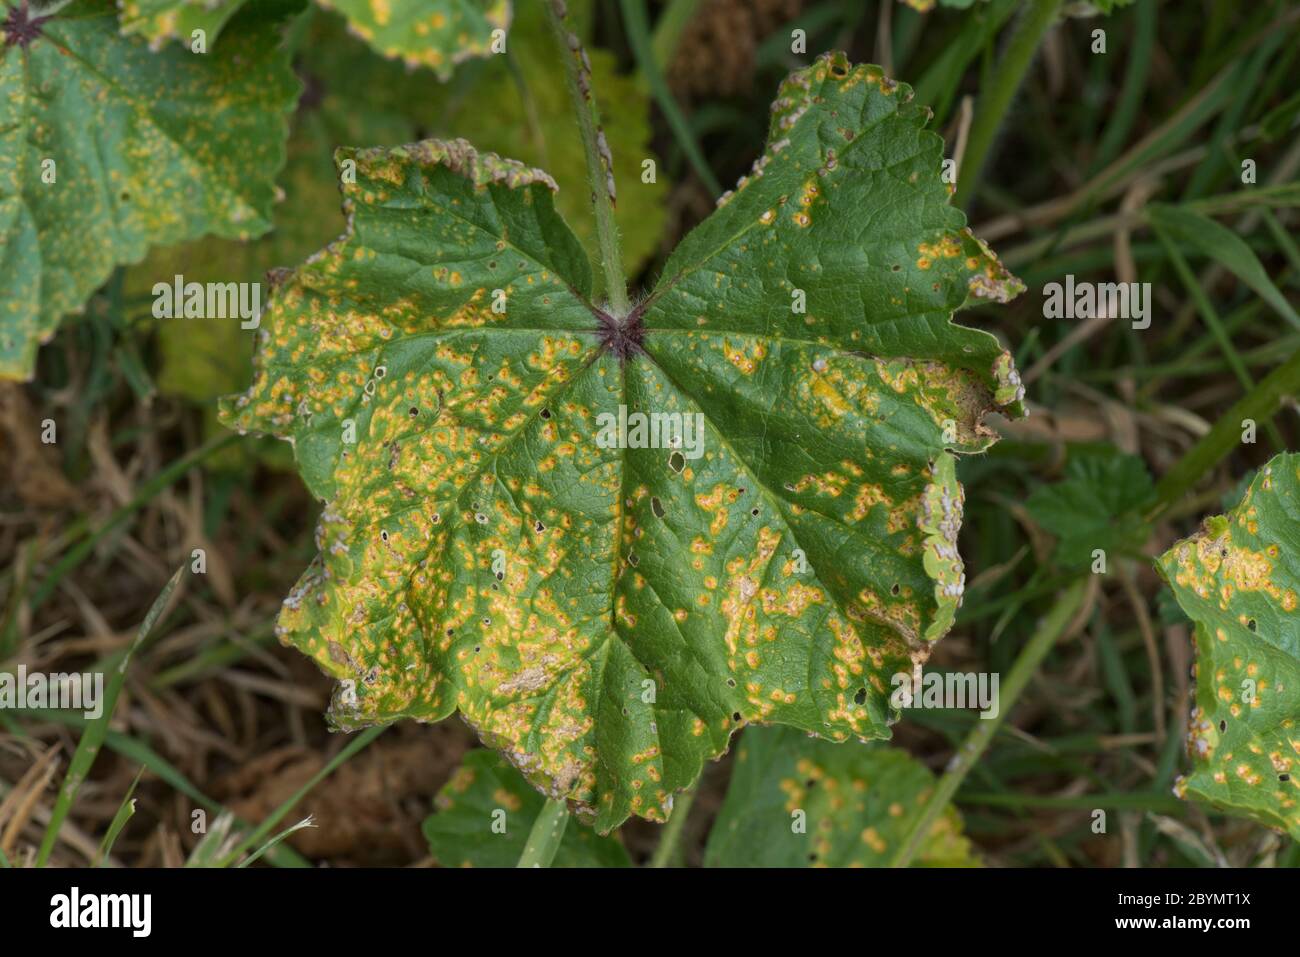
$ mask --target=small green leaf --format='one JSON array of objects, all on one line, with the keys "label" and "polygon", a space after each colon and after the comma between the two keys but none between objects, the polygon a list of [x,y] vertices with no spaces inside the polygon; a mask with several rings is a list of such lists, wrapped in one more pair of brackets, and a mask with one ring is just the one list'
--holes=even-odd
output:
[{"label": "small green leaf", "polygon": [[890,675],[911,668],[950,627],[965,585],[956,543],[963,502],[953,452],[982,451],[996,436],[982,421],[990,411],[1018,414],[1023,392],[1010,357],[989,334],[950,322],[954,310],[982,299],[1005,301],[1024,288],[970,232],[941,178],[942,144],[905,87],[836,53],[789,77],[776,104],[767,151],[739,188],[673,252],[656,287],[629,316],[611,316],[594,300],[587,254],[553,207],[554,181],[545,173],[458,142],[428,141],[394,149],[339,150],[349,231],[286,278],[269,304],[251,390],[222,407],[231,426],[290,438],[307,486],[326,503],[316,539],[321,552],[284,604],[278,633],[340,681],[330,720],[346,728],[407,717],[436,720],[457,711],[547,794],[567,798],[605,833],[633,814],[658,821],[743,723],[784,723],[839,740],[888,736]]},{"label": "small green leaf", "polygon": [[1149,527],[1135,516],[1153,500],[1154,488],[1150,475],[1142,459],[1108,446],[1077,446],[1070,447],[1064,478],[1060,482],[1036,487],[1026,502],[1026,508],[1035,521],[1058,539],[1057,559],[1066,567],[1086,566],[1096,548],[1110,553],[1132,553],[1137,551],[1149,536]]},{"label": "small green leaf", "polygon": [[1236,234],[1213,219],[1187,208],[1153,203],[1147,210],[1152,223],[1177,242],[1215,260],[1263,298],[1281,317],[1300,329],[1300,316],[1273,282],[1250,246]]},{"label": "small green leaf", "polygon": [[[479,749],[468,752],[458,770],[438,793],[434,803],[436,812],[424,820],[423,831],[434,859],[444,866],[514,867],[523,850],[533,823],[546,801],[509,763],[490,750]],[[551,867],[630,867],[628,854],[618,839],[596,835],[590,828],[572,820],[566,829]]]},{"label": "small green leaf", "polygon": [[1208,518],[1199,534],[1175,545],[1159,559],[1158,567],[1183,610],[1195,623],[1196,663],[1196,698],[1187,736],[1192,770],[1176,784],[1175,792],[1286,831],[1300,841],[1300,628],[1300,453],[1281,454],[1260,470],[1239,503],[1225,515]]},{"label": "small green leaf", "polygon": [[104,0],[79,0],[45,21],[33,21],[24,5],[8,5],[0,63],[0,146],[8,160],[0,169],[0,283],[6,291],[0,318],[0,378],[30,377],[37,347],[52,336],[61,317],[78,309],[118,264],[140,261],[151,244],[173,243],[208,233],[234,238],[253,237],[269,229],[274,176],[283,163],[288,114],[299,92],[270,13],[246,13],[230,26],[237,40],[200,57],[174,47],[157,54],[118,33],[112,4]]},{"label": "small green leaf", "polygon": [[[902,750],[875,744],[836,745],[787,728],[751,728],[744,732],[724,804],[710,832],[705,855],[706,866],[739,867],[882,867],[907,833],[911,820],[924,806],[936,782],[929,770]],[[979,866],[979,861],[961,830],[961,817],[950,805],[935,824],[916,857],[916,866],[945,867]]]}]

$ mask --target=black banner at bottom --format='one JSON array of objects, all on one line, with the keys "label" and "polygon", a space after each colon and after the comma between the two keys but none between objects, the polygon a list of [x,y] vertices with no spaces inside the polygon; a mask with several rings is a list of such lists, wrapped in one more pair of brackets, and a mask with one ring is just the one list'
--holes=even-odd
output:
[{"label": "black banner at bottom", "polygon": [[377,942],[386,934],[420,934],[436,947],[444,935],[532,933],[543,927],[585,936],[610,919],[642,928],[647,943],[671,928],[726,926],[727,944],[798,930],[809,917],[823,930],[835,924],[859,936],[890,927],[903,934],[920,933],[928,944],[964,941],[999,930],[1068,942],[1100,936],[1198,935],[1227,942],[1240,935],[1281,933],[1294,924],[1295,877],[1286,870],[910,870],[906,871],[650,870],[284,870],[261,868],[246,870],[0,870],[0,918],[9,944],[39,937],[97,937],[128,945],[150,941],[215,944],[280,941],[337,944],[356,933],[355,942]]}]

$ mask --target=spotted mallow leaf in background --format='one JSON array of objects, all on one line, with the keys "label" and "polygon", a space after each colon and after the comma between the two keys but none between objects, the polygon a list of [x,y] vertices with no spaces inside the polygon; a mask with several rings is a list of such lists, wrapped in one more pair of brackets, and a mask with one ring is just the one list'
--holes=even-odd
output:
[{"label": "spotted mallow leaf in background", "polygon": [[[524,778],[522,774],[492,750],[479,749],[468,752],[461,764],[434,799],[435,812],[423,821],[423,832],[434,860],[444,867],[515,867],[523,850],[532,826],[546,801]],[[615,836],[599,836],[578,821],[571,821],[566,828],[552,867],[629,867],[631,862],[626,850]]]},{"label": "spotted mallow leaf in background", "polygon": [[0,168],[0,283],[6,291],[0,307],[0,377],[30,377],[38,344],[51,338],[62,316],[78,310],[118,264],[140,261],[151,244],[173,243],[207,233],[234,238],[257,236],[269,228],[275,176],[284,161],[287,118],[300,90],[280,45],[280,3],[269,2],[240,16],[231,26],[238,40],[200,57],[174,46],[154,55],[143,42],[119,35],[114,7],[108,0],[78,0],[47,19],[34,18],[25,3],[0,2],[0,150],[6,161]]},{"label": "spotted mallow leaf in background", "polygon": [[[351,84],[331,83],[328,88],[312,70],[300,71],[307,89],[292,120],[286,162],[276,181],[285,198],[272,207],[273,229],[254,241],[241,241],[208,236],[186,243],[152,248],[144,260],[126,270],[122,291],[128,300],[150,303],[156,282],[171,283],[176,275],[198,283],[262,283],[262,302],[268,297],[267,274],[284,266],[292,266],[335,238],[346,226],[338,206],[339,175],[332,156],[338,143],[373,142],[404,143],[417,136],[416,121],[381,103],[366,107],[362,102],[372,81],[388,87],[393,73],[404,74],[404,68],[370,54],[361,43],[343,35],[341,28],[330,37],[362,52],[363,62],[340,62]],[[246,384],[257,330],[242,328],[239,320],[174,319],[155,322],[160,364],[155,381],[161,392],[206,405]],[[320,37],[313,33],[309,46],[318,48]],[[374,74],[363,72],[366,64],[379,68]],[[282,443],[273,443],[280,450],[289,451]]]},{"label": "spotted mallow leaf in background", "polygon": [[[491,55],[494,30],[506,31],[510,25],[512,9],[510,0],[317,0],[320,6],[337,12],[345,18],[349,29],[384,56],[402,61],[411,67],[428,67],[443,81],[451,76],[456,65],[468,59]],[[230,19],[251,0],[119,0],[122,32],[144,36],[156,50],[174,39],[189,47],[194,29],[204,29],[210,50]]]},{"label": "spotted mallow leaf in background", "polygon": [[[751,728],[743,732],[725,801],[710,831],[705,852],[705,866],[740,867],[886,867],[935,789],[935,775],[905,752],[882,744],[833,744],[790,728]],[[957,810],[949,805],[934,824],[915,855],[914,867],[968,867],[981,865],[962,831],[962,822]]]},{"label": "spotted mallow leaf in background", "polygon": [[1158,559],[1158,567],[1183,610],[1195,623],[1196,697],[1187,739],[1192,770],[1178,781],[1175,792],[1284,830],[1300,841],[1300,509],[1300,453],[1278,455],[1258,473],[1238,504],[1225,515],[1209,517],[1198,534],[1177,544]]},{"label": "spotted mallow leaf in background", "polygon": [[195,31],[202,30],[205,38],[205,47],[209,50],[226,24],[244,4],[247,0],[118,0],[121,31],[126,34],[137,34],[146,38],[153,49],[158,49],[171,40],[177,40],[189,48]]},{"label": "spotted mallow leaf in background", "polygon": [[511,0],[317,0],[324,7],[336,10],[347,18],[349,28],[384,56],[401,60],[411,67],[430,67],[442,80],[450,77],[456,65],[470,58],[491,55],[494,31],[507,31],[511,18]]},{"label": "spotted mallow leaf in background", "polygon": [[554,181],[545,173],[453,141],[338,152],[356,180],[342,185],[349,232],[285,278],[266,313],[250,391],[222,405],[231,426],[290,439],[307,486],[325,503],[316,538],[320,553],[285,601],[278,634],[340,680],[329,716],[344,729],[406,717],[435,721],[457,711],[546,794],[566,798],[604,833],[633,814],[657,821],[746,722],[787,724],[837,740],[888,736],[890,675],[914,668],[952,623],[965,582],[956,544],[963,502],[952,451],[982,451],[995,437],[983,420],[990,411],[1018,414],[1023,393],[1010,359],[990,334],[951,323],[952,311],[980,299],[1004,301],[1023,288],[968,231],[941,178],[942,143],[905,87],[836,53],[789,77],[775,105],[768,147],[751,174],[672,254],[656,287],[625,317],[592,302],[589,258],[553,206]]}]

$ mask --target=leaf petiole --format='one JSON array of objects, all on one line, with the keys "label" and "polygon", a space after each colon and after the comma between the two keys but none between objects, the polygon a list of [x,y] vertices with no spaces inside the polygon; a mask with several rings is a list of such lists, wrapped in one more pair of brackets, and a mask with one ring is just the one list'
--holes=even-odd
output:
[{"label": "leaf petiole", "polygon": [[564,799],[549,798],[535,820],[522,853],[517,864],[517,868],[532,868],[549,867],[558,852],[569,818],[567,803]]}]

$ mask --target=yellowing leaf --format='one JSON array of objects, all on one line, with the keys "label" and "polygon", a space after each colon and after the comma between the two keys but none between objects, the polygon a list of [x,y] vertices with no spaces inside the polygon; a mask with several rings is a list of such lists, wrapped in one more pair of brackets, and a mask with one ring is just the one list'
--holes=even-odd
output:
[{"label": "yellowing leaf", "polygon": [[989,334],[950,323],[953,311],[980,297],[1003,301],[1023,288],[967,230],[940,177],[942,145],[906,88],[834,54],[792,75],[779,92],[767,152],[741,186],[676,249],[655,289],[629,315],[613,315],[592,297],[591,268],[579,242],[555,211],[549,175],[457,141],[339,152],[349,232],[287,277],[267,312],[251,390],[222,407],[230,425],[291,439],[305,482],[325,504],[317,536],[320,554],[285,602],[278,633],[340,680],[330,717],[343,728],[407,717],[434,721],[457,711],[547,794],[566,797],[604,833],[632,814],[664,820],[673,798],[746,722],[786,724],[836,740],[888,736],[890,675],[919,663],[951,624],[965,584],[956,542],[963,504],[952,451],[980,451],[995,437],[982,421],[988,411],[1018,412],[1022,392],[1010,358]]},{"label": "yellowing leaf", "polygon": [[[457,63],[501,51],[511,19],[511,0],[316,0],[321,6],[345,16],[349,29],[386,57],[400,60],[412,67],[428,67],[444,80],[450,77]],[[209,50],[231,17],[250,0],[119,0],[123,33],[144,35],[156,50],[174,38],[190,46],[194,30],[203,30]]]},{"label": "yellowing leaf", "polygon": [[450,76],[455,65],[468,58],[491,54],[494,31],[500,39],[510,24],[511,0],[317,0],[325,7],[335,9],[347,17],[350,28],[385,56],[402,60],[409,65],[429,67],[444,79]]},{"label": "yellowing leaf", "polygon": [[1158,566],[1183,610],[1196,624],[1196,698],[1187,736],[1192,770],[1178,781],[1175,791],[1284,830],[1300,841],[1300,579],[1300,454],[1281,454],[1260,470],[1237,506],[1224,515],[1208,518],[1201,533],[1181,542],[1161,556]]},{"label": "yellowing leaf", "polygon": [[80,0],[48,18],[34,18],[25,3],[0,3],[5,41],[0,47],[0,170],[0,283],[6,291],[0,310],[0,378],[29,377],[37,346],[51,337],[61,317],[78,309],[118,264],[140,261],[151,244],[173,243],[207,233],[234,238],[254,237],[269,228],[274,176],[283,163],[287,116],[299,94],[271,14],[250,12],[231,25],[232,43],[200,57],[175,47],[154,55],[143,43],[120,36],[112,4],[103,0]]}]

